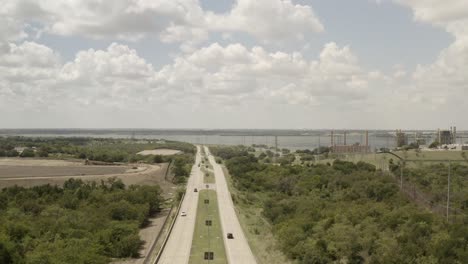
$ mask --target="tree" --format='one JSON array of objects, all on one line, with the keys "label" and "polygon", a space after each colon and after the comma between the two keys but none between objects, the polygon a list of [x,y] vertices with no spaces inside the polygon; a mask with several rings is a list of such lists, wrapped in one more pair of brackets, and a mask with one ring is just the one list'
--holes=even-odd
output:
[{"label": "tree", "polygon": [[49,150],[46,148],[42,147],[38,149],[37,155],[40,157],[48,157],[49,155]]},{"label": "tree", "polygon": [[35,156],[35,152],[34,150],[30,148],[25,148],[27,149],[24,149],[20,155],[20,157],[33,157]]},{"label": "tree", "polygon": [[7,150],[5,153],[6,156],[9,157],[15,157],[19,156],[19,152],[14,149],[12,150]]},{"label": "tree", "polygon": [[153,158],[153,162],[156,163],[163,163],[164,161],[162,156],[160,155],[155,155]]}]

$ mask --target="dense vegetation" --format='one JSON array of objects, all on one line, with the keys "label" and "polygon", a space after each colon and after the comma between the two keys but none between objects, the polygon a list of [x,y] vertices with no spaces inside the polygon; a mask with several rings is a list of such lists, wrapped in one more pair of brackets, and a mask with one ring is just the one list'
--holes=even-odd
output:
[{"label": "dense vegetation", "polygon": [[240,147],[211,147],[213,154],[226,158],[225,163],[231,174],[236,188],[246,195],[239,197],[233,197],[235,202],[241,202],[262,207],[265,218],[272,224],[274,234],[278,240],[282,251],[291,258],[303,263],[464,263],[468,257],[468,228],[466,224],[448,224],[439,216],[419,208],[400,195],[398,188],[391,177],[383,176],[373,165],[362,162],[356,163],[337,161],[329,165],[296,166],[290,165],[272,165],[263,163]]},{"label": "dense vegetation", "polygon": [[[197,151],[192,144],[180,142],[172,141],[142,140],[138,140],[99,138],[40,138],[18,137],[0,137],[0,158],[5,156],[12,157],[20,156],[25,157],[47,157],[52,154],[55,157],[70,157],[107,162],[129,162],[144,161],[151,162],[155,160],[163,162],[166,157],[142,156],[135,154],[143,150],[167,148],[180,150],[187,154],[193,154]],[[15,149],[15,147],[24,147],[26,148],[21,155]]]},{"label": "dense vegetation", "polygon": [[110,258],[137,257],[142,243],[138,235],[139,228],[145,225],[149,215],[159,212],[162,202],[161,191],[158,186],[130,186],[126,188],[122,181],[113,178],[99,183],[85,183],[80,180],[70,179],[61,187],[46,185],[31,188],[13,187],[3,189],[0,193],[0,263],[108,263]]},{"label": "dense vegetation", "polygon": [[[404,180],[415,185],[417,189],[428,195],[427,197],[433,205],[445,205],[447,200],[447,195],[448,175],[449,171],[448,164],[444,163],[437,164],[432,164],[425,166],[419,166],[415,167],[405,166],[403,172]],[[456,163],[452,163],[450,167],[451,182],[450,183],[451,198],[450,207],[459,211],[467,216],[468,216],[468,166]],[[396,164],[392,161],[390,161],[390,169],[397,174],[399,174],[400,170],[399,164]]]}]

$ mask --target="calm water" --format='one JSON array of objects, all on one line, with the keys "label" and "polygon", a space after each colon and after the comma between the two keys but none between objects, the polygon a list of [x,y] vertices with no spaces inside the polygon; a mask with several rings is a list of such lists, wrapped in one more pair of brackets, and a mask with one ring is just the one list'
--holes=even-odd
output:
[{"label": "calm water", "polygon": [[[15,135],[37,137],[85,137],[108,138],[125,138],[148,139],[163,139],[187,142],[197,144],[212,144],[241,145],[264,144],[270,146],[275,146],[275,135],[277,135],[278,143],[278,147],[292,149],[313,149],[319,146],[329,146],[331,141],[330,138],[330,131],[322,130],[212,130],[75,130],[71,129],[63,130],[0,130],[0,135]],[[371,149],[388,148],[393,148],[396,144],[394,133],[393,131],[369,131],[369,143]],[[350,131],[347,135],[347,145],[357,143],[365,145],[365,133],[361,131]],[[435,138],[434,132],[422,132],[424,137],[429,145]],[[343,144],[343,134],[339,131],[335,131],[335,140],[336,144]],[[408,132],[409,143],[415,141],[415,132]]]}]

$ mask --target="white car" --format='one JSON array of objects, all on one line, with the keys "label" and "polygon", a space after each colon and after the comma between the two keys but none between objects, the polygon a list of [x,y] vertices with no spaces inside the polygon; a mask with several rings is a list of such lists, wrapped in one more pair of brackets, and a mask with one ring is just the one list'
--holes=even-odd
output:
[{"label": "white car", "polygon": [[181,212],[181,216],[187,216],[186,212]]}]

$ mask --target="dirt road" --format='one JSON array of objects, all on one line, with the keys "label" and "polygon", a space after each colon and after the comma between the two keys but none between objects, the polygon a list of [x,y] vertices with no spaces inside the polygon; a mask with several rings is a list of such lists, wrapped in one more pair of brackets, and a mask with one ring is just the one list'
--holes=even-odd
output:
[{"label": "dirt road", "polygon": [[181,213],[178,215],[173,229],[159,261],[158,264],[186,264],[189,260],[195,224],[198,200],[198,192],[194,192],[195,187],[199,189],[203,187],[203,176],[200,167],[197,166],[201,161],[201,156],[200,147],[197,145],[197,151],[196,160],[187,183],[187,187],[184,199],[181,206],[180,212],[185,212],[187,216],[181,216]]},{"label": "dirt road", "polygon": [[[229,191],[224,173],[220,165],[216,163],[214,157],[210,154],[209,149],[205,146],[205,154],[206,152],[214,169],[219,209],[223,233],[223,237],[225,245],[228,262],[231,264],[255,264],[256,262],[255,258],[249,246],[236,214],[233,202]],[[227,239],[226,233],[232,233],[235,239]]]}]

